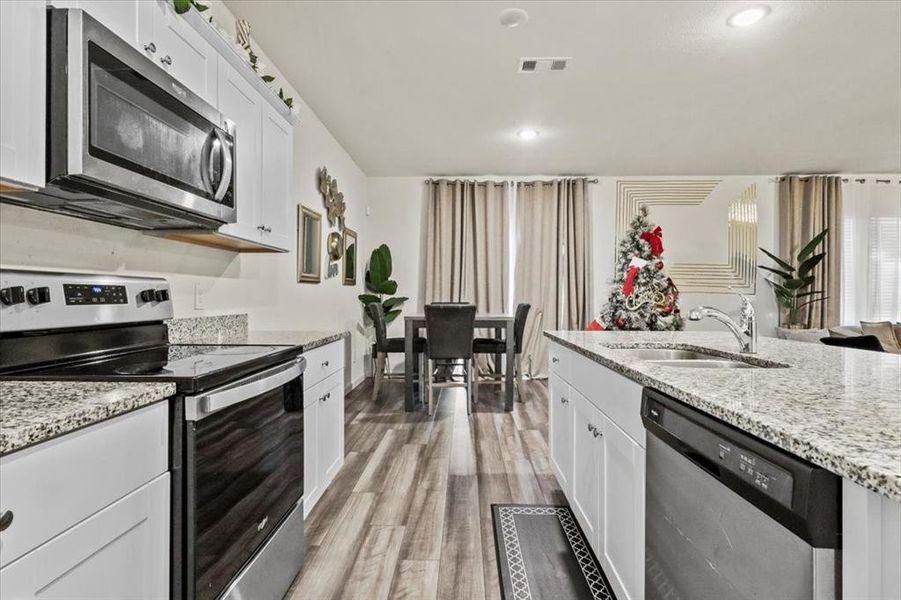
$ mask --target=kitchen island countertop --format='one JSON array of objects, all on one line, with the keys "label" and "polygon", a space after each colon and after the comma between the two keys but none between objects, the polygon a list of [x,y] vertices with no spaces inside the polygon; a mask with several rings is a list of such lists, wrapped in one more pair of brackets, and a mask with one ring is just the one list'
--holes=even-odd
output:
[{"label": "kitchen island countertop", "polygon": [[783,363],[786,368],[726,369],[677,368],[653,363],[636,356],[635,348],[657,345],[697,350],[712,349],[721,355],[747,361],[747,356],[739,354],[736,340],[728,333],[684,332],[597,332],[559,331],[544,333],[547,338],[642,385],[652,387],[706,413],[863,486],[901,502],[901,355],[842,349],[823,345],[767,338],[759,339],[759,350],[753,359]]}]

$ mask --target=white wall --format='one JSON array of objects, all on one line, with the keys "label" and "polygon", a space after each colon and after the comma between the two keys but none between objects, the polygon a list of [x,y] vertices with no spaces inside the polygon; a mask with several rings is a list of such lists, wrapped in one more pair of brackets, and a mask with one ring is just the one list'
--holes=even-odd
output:
[{"label": "white wall", "polygon": [[[339,276],[316,284],[297,284],[296,251],[283,254],[241,254],[157,238],[134,231],[4,204],[0,206],[0,265],[6,267],[164,276],[172,283],[174,312],[179,317],[248,312],[251,329],[338,329],[352,331],[352,338],[346,349],[348,385],[363,379],[363,354],[369,344],[361,331],[362,313],[356,297],[362,290],[362,264],[358,264],[358,286],[343,286]],[[347,203],[346,225],[357,232],[362,257],[368,256],[371,245],[365,207],[367,200],[367,177],[309,108],[304,105],[298,95],[280,76],[277,82],[300,103],[300,123],[294,133],[294,178],[290,204],[302,203],[324,213],[318,189],[317,168],[324,166],[337,178]],[[213,7],[215,21],[228,28],[234,20],[224,5],[216,3]],[[203,309],[195,307],[195,285],[203,295]],[[328,230],[327,221],[323,217],[323,240]],[[262,51],[257,51],[263,61],[270,64]],[[291,219],[296,221],[296,209],[292,209]]]},{"label": "white wall", "polygon": [[[422,308],[423,262],[425,243],[426,196],[423,176],[415,177],[373,177],[369,178],[368,199],[372,212],[369,234],[373,241],[385,240],[394,250],[394,276],[403,294],[412,297],[407,309]],[[606,300],[613,273],[615,250],[616,177],[599,177],[599,183],[589,185],[592,204],[593,235],[594,311],[598,311]],[[771,249],[777,247],[776,197],[777,185],[769,176],[737,177],[713,177],[723,180],[723,186],[732,190],[739,189],[752,183],[757,183],[758,225],[758,245]],[[761,335],[775,335],[777,316],[775,300],[758,272],[757,294],[751,296],[757,309]],[[726,294],[682,293],[680,302],[683,312],[700,304],[709,304],[728,311],[737,311],[739,304],[737,297]],[[695,330],[721,330],[720,324],[708,320],[697,323],[688,322],[685,328]],[[391,335],[402,335],[402,329],[396,324]],[[701,229],[698,236],[710,237],[711,231]],[[725,241],[725,222],[719,233]],[[669,241],[664,230],[665,249]],[[696,213],[685,217],[691,219],[698,217]]]}]

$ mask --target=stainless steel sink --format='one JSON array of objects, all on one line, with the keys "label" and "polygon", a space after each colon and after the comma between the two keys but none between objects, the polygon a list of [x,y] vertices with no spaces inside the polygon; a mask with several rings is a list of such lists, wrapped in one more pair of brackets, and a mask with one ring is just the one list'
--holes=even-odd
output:
[{"label": "stainless steel sink", "polygon": [[675,360],[686,361],[709,360],[729,360],[716,355],[690,350],[663,348],[647,348],[633,351],[634,356],[642,360],[656,361],[665,360],[663,361]]},{"label": "stainless steel sink", "polygon": [[656,344],[650,345],[614,344],[604,345],[611,349],[627,351],[630,356],[649,363],[663,366],[679,368],[725,369],[784,368],[790,365],[750,356],[747,360],[720,355],[713,350],[706,352],[702,349],[694,350]]},{"label": "stainless steel sink", "polygon": [[647,362],[667,367],[690,368],[705,368],[709,369],[732,368],[760,368],[759,366],[743,362],[720,358],[692,358],[690,359],[678,359],[648,360]]},{"label": "stainless steel sink", "polygon": [[636,357],[651,363],[670,367],[693,368],[756,368],[756,365],[734,360],[711,354],[690,350],[659,348],[655,349],[641,349],[634,352]]}]

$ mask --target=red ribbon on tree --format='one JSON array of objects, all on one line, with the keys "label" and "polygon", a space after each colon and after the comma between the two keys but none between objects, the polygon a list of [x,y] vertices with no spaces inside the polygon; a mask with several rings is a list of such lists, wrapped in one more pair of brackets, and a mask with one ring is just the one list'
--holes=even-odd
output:
[{"label": "red ribbon on tree", "polygon": [[662,230],[659,226],[649,232],[643,232],[640,237],[644,240],[648,242],[651,248],[651,252],[652,256],[660,256],[663,251]]}]

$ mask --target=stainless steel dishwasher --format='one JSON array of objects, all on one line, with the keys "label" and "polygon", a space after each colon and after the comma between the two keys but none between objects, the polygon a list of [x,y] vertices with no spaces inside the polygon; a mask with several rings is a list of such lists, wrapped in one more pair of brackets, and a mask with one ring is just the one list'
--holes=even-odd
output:
[{"label": "stainless steel dishwasher", "polygon": [[646,505],[646,600],[830,600],[840,597],[840,484],[837,476],[647,387],[643,394],[642,417],[647,432]]}]

